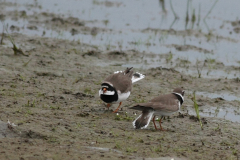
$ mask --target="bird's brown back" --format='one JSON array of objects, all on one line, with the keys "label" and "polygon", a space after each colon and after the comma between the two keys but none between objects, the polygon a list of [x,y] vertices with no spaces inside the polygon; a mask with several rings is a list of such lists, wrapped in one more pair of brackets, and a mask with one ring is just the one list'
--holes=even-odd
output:
[{"label": "bird's brown back", "polygon": [[163,95],[156,97],[148,102],[146,103],[140,103],[133,107],[138,110],[144,110],[146,108],[151,108],[156,111],[157,111],[174,112],[179,110],[179,101],[177,97],[173,94],[166,94],[168,95]]},{"label": "bird's brown back", "polygon": [[120,90],[123,93],[127,93],[125,92],[131,91],[132,87],[132,82],[131,78],[132,78],[133,71],[131,71],[126,74],[123,73],[123,72],[110,75],[111,76],[107,77],[103,83],[105,82],[109,82],[110,83],[114,86],[116,90]]}]

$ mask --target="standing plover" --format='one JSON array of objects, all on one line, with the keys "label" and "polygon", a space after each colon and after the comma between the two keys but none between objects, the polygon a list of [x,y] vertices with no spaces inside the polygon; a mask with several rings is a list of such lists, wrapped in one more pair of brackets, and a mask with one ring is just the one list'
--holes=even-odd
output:
[{"label": "standing plover", "polygon": [[122,101],[126,100],[130,95],[132,88],[132,84],[144,78],[145,77],[143,74],[136,72],[137,73],[133,73],[132,69],[133,67],[129,68],[127,68],[124,72],[122,71],[117,71],[113,74],[107,77],[101,85],[101,89],[99,91],[99,95],[102,100],[107,103],[107,107],[110,107],[110,104],[120,102],[118,107],[114,112],[114,113],[118,111],[122,103]]},{"label": "standing plover", "polygon": [[161,125],[161,121],[164,116],[169,116],[174,113],[178,111],[179,111],[181,106],[184,101],[184,93],[185,91],[181,88],[175,88],[171,94],[161,95],[151,100],[147,103],[144,103],[138,104],[130,108],[131,109],[139,110],[142,111],[142,114],[133,121],[133,124],[134,128],[138,129],[142,129],[147,127],[152,117],[153,116],[154,116],[152,120],[154,124],[155,129],[157,130],[157,128],[155,122],[155,116],[161,116],[161,118],[159,122],[160,126],[160,130],[164,130]]}]

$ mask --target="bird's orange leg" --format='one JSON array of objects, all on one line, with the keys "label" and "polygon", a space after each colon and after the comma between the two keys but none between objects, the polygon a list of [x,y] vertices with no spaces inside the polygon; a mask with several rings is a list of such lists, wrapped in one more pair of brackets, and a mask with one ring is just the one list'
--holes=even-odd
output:
[{"label": "bird's orange leg", "polygon": [[161,119],[162,121],[163,116],[162,116],[159,122],[160,126],[160,130],[162,131],[166,131],[166,130],[162,128],[161,123]]},{"label": "bird's orange leg", "polygon": [[156,128],[155,119],[155,115],[152,120],[154,124],[155,129],[158,130],[157,126]]},{"label": "bird's orange leg", "polygon": [[123,102],[120,102],[118,108],[112,113],[116,113],[119,109],[122,103]]},{"label": "bird's orange leg", "polygon": [[107,105],[107,107],[108,109],[111,105],[109,102]]}]

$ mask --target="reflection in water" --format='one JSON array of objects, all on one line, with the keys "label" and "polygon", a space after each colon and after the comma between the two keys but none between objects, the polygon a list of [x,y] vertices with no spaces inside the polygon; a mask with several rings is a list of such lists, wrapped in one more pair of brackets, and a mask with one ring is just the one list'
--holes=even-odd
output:
[{"label": "reflection in water", "polygon": [[187,2],[186,16],[185,21],[185,29],[186,31],[189,20],[189,12],[188,14],[189,10],[189,0]]},{"label": "reflection in water", "polygon": [[179,17],[176,13],[174,9],[172,4],[172,0],[170,0],[170,7],[174,15],[175,19],[179,19]]},{"label": "reflection in water", "polygon": [[[219,106],[215,107],[209,106],[200,106],[199,109],[200,116],[210,117],[214,117],[221,118],[232,121],[233,122],[240,122],[240,109],[236,107],[230,106]],[[240,98],[233,95],[222,93],[221,94],[204,92],[196,92],[197,95],[200,95],[211,98],[212,99],[218,98],[222,98],[228,101],[239,100],[240,102]],[[187,107],[189,114],[194,114],[195,116],[195,111],[193,107]]]},{"label": "reflection in water", "polygon": [[[188,0],[187,3],[186,13],[185,22],[185,29],[186,31],[188,29],[187,25],[188,27],[188,22],[191,20],[191,25],[190,29],[194,29],[194,25],[196,21],[196,16],[195,12],[196,12],[195,8],[191,8],[191,12],[189,16],[189,9],[190,3],[192,3],[192,1]],[[169,1],[171,10],[174,16],[173,22],[171,24],[169,29],[171,29],[174,25],[175,23],[179,18],[178,14],[176,13],[172,4],[172,0]],[[219,0],[215,0],[214,4],[212,6],[205,16],[203,20],[204,24],[205,24],[208,31],[210,31],[210,30],[207,24],[206,18],[208,18],[208,17],[214,8],[218,1]],[[201,3],[199,3],[198,11],[198,15],[197,26],[199,26],[201,20],[200,17],[201,19],[200,13],[201,15]],[[166,10],[165,7],[165,1],[163,0],[159,0],[160,4],[161,4],[162,10]],[[192,6],[192,4],[190,5]],[[190,18],[191,16],[191,19]]]},{"label": "reflection in water", "polygon": [[196,92],[196,94],[211,98],[211,99],[220,98],[221,98],[228,101],[232,101],[236,100],[240,101],[240,97],[235,96],[228,93],[219,93],[221,94],[215,93],[201,92]]},{"label": "reflection in water", "polygon": [[165,0],[159,0],[159,3],[161,7],[163,12],[166,13],[167,12],[165,6]]},{"label": "reflection in water", "polygon": [[212,11],[216,4],[217,4],[218,0],[216,0],[213,5],[204,18],[203,21],[206,26],[208,30],[209,32],[210,30],[207,24],[206,19]]},{"label": "reflection in water", "polygon": [[[203,106],[199,108],[200,112],[199,111],[200,117],[214,117],[221,118],[232,121],[233,122],[240,122],[240,110],[235,108],[233,108],[230,106],[220,106],[216,107],[208,106]],[[190,115],[194,115],[196,114],[194,108],[192,107],[187,107],[188,112]]]},{"label": "reflection in water", "polygon": [[[25,11],[27,16],[40,16],[44,13],[51,12],[58,15],[63,15],[64,18],[75,17],[84,22],[84,27],[92,29],[91,33],[85,34],[81,30],[81,26],[76,30],[80,32],[70,32],[73,28],[62,29],[53,27],[49,28],[46,23],[36,24],[38,30],[31,30],[26,27],[30,24],[34,24],[34,21],[28,22],[28,20],[18,16],[17,20],[12,20],[5,17],[4,23],[21,28],[18,32],[23,34],[34,35],[56,38],[74,40],[98,46],[99,50],[127,50],[136,49],[141,52],[152,53],[160,55],[171,52],[173,55],[173,61],[179,58],[189,60],[194,66],[197,59],[203,61],[208,58],[214,59],[226,65],[232,65],[239,66],[240,56],[238,53],[239,40],[239,35],[233,31],[234,28],[230,22],[236,21],[239,14],[238,7],[240,4],[240,0],[232,0],[230,4],[223,0],[211,2],[208,0],[184,1],[175,0],[167,1],[162,0],[156,1],[141,1],[137,0],[127,1],[114,0],[111,4],[106,6],[104,0],[98,0],[99,4],[88,0],[71,0],[67,1],[63,0],[56,1],[40,0],[33,1],[23,0],[19,1],[13,0],[5,0],[9,2],[17,3],[15,5],[7,7],[4,10],[13,12],[18,11]],[[174,48],[173,45],[184,46],[195,46],[202,49],[212,51],[209,55],[199,50],[190,49],[182,51]],[[161,63],[157,62],[147,64],[143,64],[146,68],[163,66],[168,67],[169,65],[162,60]],[[197,74],[195,69],[191,71],[184,68],[178,68],[183,70],[187,73],[193,72]],[[201,19],[201,15],[204,15],[205,22],[209,23],[207,28]],[[162,12],[159,12],[159,3],[161,8]],[[224,7],[228,12],[222,11]],[[0,31],[2,31],[2,25],[0,25]],[[224,72],[224,76],[228,77],[228,75]],[[94,27],[100,29],[95,31]],[[175,17],[179,17],[178,21]],[[213,77],[215,73],[211,73]],[[189,26],[189,21],[192,24]]]},{"label": "reflection in water", "polygon": [[119,153],[123,153],[121,151],[114,149],[107,148],[97,147],[87,146],[85,147],[91,149],[96,150],[105,151],[110,152],[110,151]]}]

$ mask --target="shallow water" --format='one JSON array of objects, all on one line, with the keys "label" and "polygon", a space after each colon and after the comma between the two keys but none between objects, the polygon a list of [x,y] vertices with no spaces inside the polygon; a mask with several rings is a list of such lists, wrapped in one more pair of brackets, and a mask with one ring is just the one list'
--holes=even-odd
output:
[{"label": "shallow water", "polygon": [[[230,106],[221,106],[217,107],[207,106],[201,106],[200,108],[199,106],[199,111],[200,117],[212,117],[221,118],[234,122],[240,122],[240,111],[239,107],[238,109],[234,107]],[[196,114],[194,108],[192,108],[188,107],[188,113],[191,114],[195,115]]]},{"label": "shallow water", "polygon": [[[196,37],[187,34],[171,33],[163,36],[159,42],[156,40],[156,44],[147,45],[143,43],[143,39],[138,41],[138,34],[146,35],[153,34],[154,30],[143,32],[141,28],[134,30],[131,25],[126,25],[126,29],[101,30],[95,37],[90,35],[91,27],[78,27],[64,18],[54,22],[53,18],[63,17],[61,15],[48,13],[59,9],[58,4],[62,1],[55,1],[56,5],[48,7],[50,11],[44,14],[39,13],[46,9],[37,4],[47,1],[36,0],[30,1],[33,5],[16,6],[10,7],[14,12],[4,11],[13,4],[0,2],[0,19],[4,13],[20,27],[19,32],[25,34],[11,34],[15,41],[29,56],[14,55],[8,40],[4,38],[4,44],[0,46],[0,57],[2,71],[0,92],[1,108],[0,117],[4,124],[0,126],[0,138],[1,157],[9,157],[9,159],[58,159],[69,157],[64,159],[115,159],[153,159],[179,159],[172,156],[188,159],[208,159],[214,157],[213,159],[237,159],[237,153],[240,143],[236,143],[239,138],[240,125],[220,118],[206,118],[207,124],[202,131],[198,122],[192,121],[191,116],[186,114],[187,110],[186,106],[192,107],[191,95],[187,93],[186,100],[182,109],[184,117],[172,115],[170,121],[166,120],[162,124],[171,132],[160,132],[155,130],[152,122],[146,130],[134,130],[131,122],[135,116],[129,108],[137,103],[149,100],[154,96],[168,91],[179,84],[189,90],[198,90],[213,93],[229,92],[239,96],[238,79],[234,80],[228,78],[224,79],[193,78],[183,73],[179,73],[167,69],[162,72],[158,69],[134,69],[148,76],[144,80],[135,84],[133,92],[128,101],[124,102],[117,117],[112,112],[117,107],[117,103],[107,110],[104,103],[98,97],[99,86],[104,77],[111,72],[124,69],[127,60],[129,64],[141,63],[143,68],[150,65],[154,56],[161,61],[153,61],[164,67],[189,68],[178,64],[183,60],[177,60],[178,53],[184,56],[185,52],[195,52],[201,55],[206,55],[195,50],[181,51],[175,50],[173,43],[185,43],[181,40],[193,38],[196,43],[196,39],[206,40],[203,35]],[[200,107],[201,117],[205,112],[207,116],[223,117],[222,110],[226,113],[227,108],[239,107],[239,102],[222,100],[215,104],[216,99],[202,98],[198,101],[204,104]],[[123,43],[131,49],[136,49],[136,51],[124,51],[130,55],[112,52],[114,45],[108,51],[105,44],[115,45],[121,38],[123,34],[130,39],[124,39]],[[154,55],[146,54],[142,60],[143,53],[138,52],[138,48],[142,50],[153,49],[163,48],[165,52],[159,51]],[[110,4],[105,0],[103,5],[96,0],[90,1],[93,9],[96,5],[105,9]],[[89,29],[85,32],[72,37],[69,33],[72,27],[77,28],[80,32]],[[26,10],[28,15],[24,21],[14,9]],[[102,21],[91,22],[82,20],[88,26],[106,25]],[[173,62],[166,63],[165,59],[171,49],[173,56]],[[76,2],[75,5],[86,1],[76,0],[75,1],[65,1],[64,11],[71,2]],[[121,7],[131,2],[144,4],[153,2],[141,1],[126,1]],[[86,44],[62,39],[69,39],[71,38],[81,39],[83,43],[86,39]],[[10,126],[5,123],[9,120],[17,126],[8,132]],[[228,67],[218,63],[214,66],[222,66],[226,70],[230,69],[237,70],[238,67]],[[99,67],[94,64],[105,62],[107,66],[111,64],[116,66]],[[38,26],[37,31],[27,29],[27,25]],[[212,48],[213,39],[205,44],[207,49]],[[41,36],[43,31],[47,32],[44,38],[37,36],[27,36],[37,34]],[[182,18],[172,26],[175,27],[179,24],[185,20]],[[164,32],[160,30],[156,35],[157,40]],[[133,45],[131,36],[135,36],[137,43]],[[111,7],[114,12],[117,7],[115,2]],[[116,41],[111,41],[111,35],[115,35]],[[168,37],[172,37],[176,41],[171,42]],[[211,111],[211,105],[218,107]],[[233,42],[224,39],[218,41],[229,42]],[[21,4],[28,1],[15,1]],[[14,133],[14,136],[4,136],[8,134]],[[69,34],[70,38],[66,37],[63,33]],[[91,45],[93,40],[97,47]],[[68,17],[73,10],[64,16]],[[235,109],[236,116],[240,111]],[[171,13],[168,6],[168,16]],[[171,18],[167,24],[171,25]],[[190,69],[197,68],[190,65]],[[181,76],[181,80],[174,79]],[[151,44],[155,40],[150,39]],[[148,14],[143,9],[143,13]],[[152,24],[148,25],[152,28]],[[226,119],[230,112],[229,110]]]},{"label": "shallow water", "polygon": [[110,152],[110,151],[119,153],[123,153],[121,151],[114,149],[109,148],[95,147],[88,147],[88,146],[85,148],[89,148],[94,150],[105,151]]},{"label": "shallow water", "polygon": [[[200,116],[205,117],[214,117],[221,118],[232,121],[233,122],[240,122],[240,108],[237,106],[225,106],[219,105],[218,107],[208,106],[199,106]],[[237,100],[235,101],[240,101],[240,97],[227,93],[217,93],[199,92],[199,91],[195,93],[198,95],[199,95],[213,99],[218,98],[222,98],[227,101],[232,101]],[[189,112],[189,114],[193,114],[195,115],[196,113],[194,108],[188,106],[187,109]]]},{"label": "shallow water", "polygon": [[240,101],[240,97],[238,97],[234,95],[227,93],[215,93],[201,92],[197,91],[199,92],[196,92],[196,94],[211,98],[211,99],[218,98],[223,98],[224,100],[231,101],[236,100]]},{"label": "shallow water", "polygon": [[[7,2],[14,2],[20,5],[16,7],[10,7],[6,10],[16,10],[20,11],[25,10],[28,16],[34,12],[43,12],[47,11],[68,17],[71,16],[90,22],[85,24],[86,26],[103,28],[113,30],[110,32],[101,32],[95,36],[89,35],[79,34],[72,36],[70,32],[65,30],[58,32],[46,29],[42,26],[38,26],[38,31],[23,30],[19,31],[28,34],[33,34],[42,35],[43,30],[48,33],[44,36],[78,40],[82,42],[100,46],[104,49],[110,44],[111,49],[136,49],[139,51],[145,51],[158,54],[167,53],[171,51],[176,58],[180,58],[187,59],[195,64],[196,59],[201,60],[208,58],[212,58],[224,63],[226,65],[234,65],[239,66],[240,54],[238,54],[239,34],[234,33],[233,27],[229,21],[236,21],[239,16],[238,6],[240,5],[240,1],[234,0],[229,3],[223,0],[219,0],[212,10],[211,8],[215,1],[194,1],[189,4],[189,17],[195,9],[196,21],[193,25],[189,22],[187,26],[185,21],[187,5],[187,1],[172,1],[173,8],[179,19],[173,24],[175,18],[170,6],[170,1],[165,2],[166,13],[162,9],[162,7],[158,1],[139,1],[135,0],[127,1],[118,1],[88,0],[52,1],[43,0],[30,2],[26,0],[19,1],[13,0],[7,0]],[[208,34],[210,32],[216,35],[225,37],[225,39],[204,36],[194,37],[196,36],[172,35],[167,33],[150,31],[144,33],[141,31],[147,28],[160,29],[169,29],[171,28],[178,31],[183,31],[187,29],[191,29]],[[191,50],[182,52],[167,46],[173,44],[183,45],[185,44],[192,45],[212,51],[215,54],[205,54],[198,51]],[[17,26],[23,26],[28,24],[27,20],[23,22],[19,21]],[[6,20],[6,23],[17,25],[15,21]],[[200,19],[198,27],[196,24],[198,20],[198,13],[200,15]],[[210,10],[211,10],[209,15],[204,22],[204,18]],[[230,41],[228,39],[236,40],[236,42]],[[28,7],[31,5],[36,7]],[[131,43],[133,41],[135,45]]]}]

